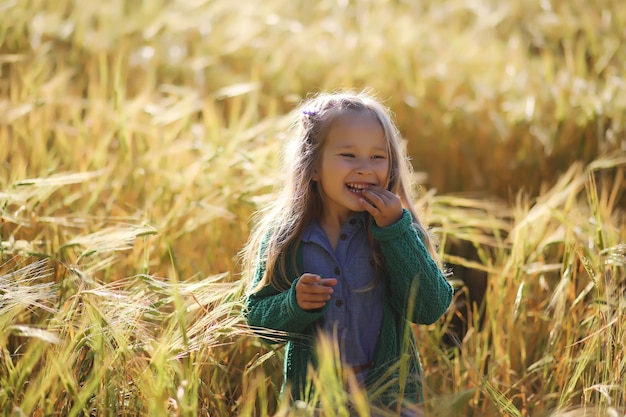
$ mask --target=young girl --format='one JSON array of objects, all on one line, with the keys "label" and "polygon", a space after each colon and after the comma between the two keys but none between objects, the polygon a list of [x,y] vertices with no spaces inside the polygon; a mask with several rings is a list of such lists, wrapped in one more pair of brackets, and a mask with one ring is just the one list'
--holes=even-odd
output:
[{"label": "young girl", "polygon": [[[251,277],[251,286],[246,298],[244,313],[248,323],[255,328],[270,329],[287,340],[284,365],[285,379],[282,387],[290,386],[292,397],[305,399],[306,376],[308,365],[316,366],[315,337],[321,332],[334,337],[339,349],[343,368],[350,369],[364,387],[387,386],[379,400],[386,406],[395,406],[399,397],[418,403],[422,401],[421,368],[409,322],[427,325],[438,320],[448,307],[454,292],[442,273],[429,234],[420,222],[412,203],[409,165],[401,147],[401,139],[387,109],[372,97],[365,94],[336,94],[321,94],[305,102],[299,112],[284,158],[286,183],[281,195],[267,210],[255,228],[244,251],[244,262]],[[408,368],[408,379],[399,365],[402,361]]]}]

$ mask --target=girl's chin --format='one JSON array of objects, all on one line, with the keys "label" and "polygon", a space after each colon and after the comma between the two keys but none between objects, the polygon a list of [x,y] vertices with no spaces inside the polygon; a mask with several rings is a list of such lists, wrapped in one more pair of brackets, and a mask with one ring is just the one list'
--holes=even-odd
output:
[{"label": "girl's chin", "polygon": [[351,211],[356,212],[365,212],[366,210],[361,204],[361,203],[357,201],[356,204],[352,205]]}]

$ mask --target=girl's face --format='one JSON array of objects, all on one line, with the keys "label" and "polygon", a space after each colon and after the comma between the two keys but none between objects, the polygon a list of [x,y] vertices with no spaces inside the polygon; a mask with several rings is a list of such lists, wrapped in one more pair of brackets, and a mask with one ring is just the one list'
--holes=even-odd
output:
[{"label": "girl's face", "polygon": [[313,180],[317,182],[322,194],[324,209],[324,216],[339,218],[341,222],[345,221],[351,212],[364,211],[359,201],[363,189],[373,186],[388,187],[389,169],[389,159],[386,140],[383,130],[378,120],[368,112],[344,114],[335,120],[329,131],[322,149],[321,160],[313,174]]}]

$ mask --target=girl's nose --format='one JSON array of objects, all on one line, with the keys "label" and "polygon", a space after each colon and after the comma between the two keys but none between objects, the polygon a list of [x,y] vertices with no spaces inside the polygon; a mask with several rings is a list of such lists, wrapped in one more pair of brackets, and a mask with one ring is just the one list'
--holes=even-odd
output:
[{"label": "girl's nose", "polygon": [[357,174],[361,175],[365,175],[370,173],[374,171],[366,164],[362,164],[356,169]]}]

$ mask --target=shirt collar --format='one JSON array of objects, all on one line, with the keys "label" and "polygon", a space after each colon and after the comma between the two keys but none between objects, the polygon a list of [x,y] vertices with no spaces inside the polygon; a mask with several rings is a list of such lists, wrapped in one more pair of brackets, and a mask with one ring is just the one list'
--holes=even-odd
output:
[{"label": "shirt collar", "polygon": [[[314,241],[319,242],[324,235],[325,238],[325,234],[319,223],[316,218],[307,225],[302,238],[302,242],[309,242]],[[346,223],[342,226],[342,230],[347,227],[350,231],[356,228],[365,227],[370,217],[369,213],[365,212],[358,212],[354,213],[347,218]],[[357,221],[355,223],[351,223],[352,218]]]}]

